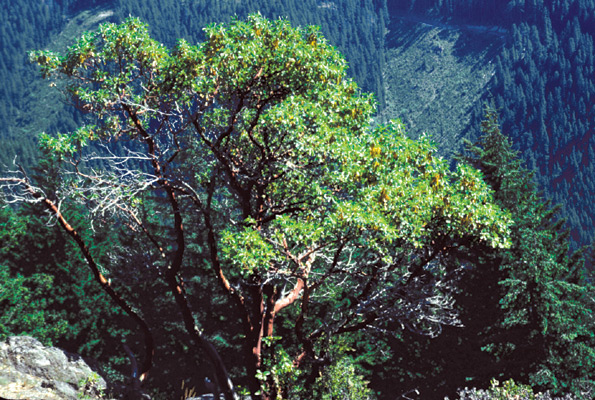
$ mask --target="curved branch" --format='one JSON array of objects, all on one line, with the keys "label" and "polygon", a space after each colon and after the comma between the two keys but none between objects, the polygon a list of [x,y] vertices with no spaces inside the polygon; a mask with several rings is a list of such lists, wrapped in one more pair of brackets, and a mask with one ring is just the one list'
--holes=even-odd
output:
[{"label": "curved branch", "polygon": [[302,290],[305,286],[305,280],[302,278],[298,278],[296,283],[290,293],[281,299],[275,302],[273,314],[276,314],[283,309],[292,304],[298,299]]},{"label": "curved branch", "polygon": [[208,193],[209,193],[206,206],[202,203],[197,193],[187,183],[181,182],[187,189],[178,188],[178,190],[187,195],[188,195],[202,213],[204,222],[207,230],[207,241],[210,255],[211,263],[219,284],[222,288],[236,303],[242,311],[242,317],[245,331],[248,332],[252,329],[252,321],[244,298],[240,291],[233,287],[224,272],[219,259],[219,253],[214,225],[212,221],[210,212],[212,199],[214,182],[212,181]]},{"label": "curved branch", "polygon": [[111,284],[100,271],[98,265],[79,232],[70,225],[56,204],[33,187],[26,179],[12,178],[0,178],[0,181],[9,182],[24,186],[26,191],[35,199],[43,203],[44,207],[54,215],[57,219],[59,224],[74,241],[79,248],[93,274],[96,281],[100,284],[102,288],[117,304],[127,314],[137,323],[143,332],[145,343],[145,357],[140,372],[139,380],[143,382],[152,366],[154,350],[154,342],[152,334],[147,324],[138,313],[137,314],[126,301],[116,293]]}]

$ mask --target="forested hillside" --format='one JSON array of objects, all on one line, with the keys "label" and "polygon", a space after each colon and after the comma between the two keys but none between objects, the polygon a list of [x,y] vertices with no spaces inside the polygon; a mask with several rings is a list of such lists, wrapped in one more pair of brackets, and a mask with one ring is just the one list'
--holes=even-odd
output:
[{"label": "forested hillside", "polygon": [[498,56],[505,46],[507,30],[494,25],[466,25],[444,21],[434,17],[393,10],[386,40],[387,61],[384,75],[386,106],[379,114],[386,119],[401,117],[411,135],[429,134],[438,145],[442,154],[448,156],[460,151],[462,139],[471,132],[477,132],[477,122],[474,117],[478,105],[484,103],[485,93],[489,91]]},{"label": "forested hillside", "polygon": [[17,154],[24,163],[31,165],[35,158],[35,149],[32,143],[32,138],[35,133],[30,132],[28,138],[23,138],[23,126],[36,117],[34,110],[28,110],[28,104],[32,91],[31,82],[37,79],[37,74],[34,68],[25,61],[27,51],[38,47],[47,45],[50,36],[57,33],[63,25],[63,16],[66,11],[63,7],[57,5],[51,6],[41,2],[13,1],[3,0],[1,4],[3,18],[0,27],[1,54],[0,63],[0,116],[2,147],[1,161],[6,164]]},{"label": "forested hillside", "polygon": [[[500,111],[504,129],[509,133],[530,169],[537,171],[536,178],[549,199],[563,206],[563,214],[569,221],[573,237],[578,243],[589,244],[594,234],[595,211],[591,200],[595,195],[595,173],[593,162],[595,155],[595,63],[594,59],[595,3],[591,0],[574,0],[546,1],[540,0],[500,1],[396,0],[389,3],[389,11],[401,13],[405,10],[422,15],[456,23],[476,25],[481,24],[497,25],[509,30],[508,43],[499,59],[491,90],[485,97],[485,101],[492,102]],[[479,121],[481,113],[478,107],[474,121]]]},{"label": "forested hillside", "polygon": [[595,194],[595,1],[570,1],[552,3],[537,4],[525,11],[526,19],[513,27],[511,47],[501,55],[494,86],[494,103],[501,110],[504,128],[508,130],[521,150],[530,168],[538,172],[537,179],[553,202],[562,204],[573,231],[573,238],[584,245],[594,237],[595,208],[592,201]]},{"label": "forested hillside", "polygon": [[[71,130],[81,122],[81,117],[69,105],[62,105],[60,96],[47,90],[47,84],[40,84],[26,58],[26,51],[38,48],[63,48],[68,39],[59,33],[78,15],[77,25],[109,10],[109,20],[118,21],[129,15],[135,15],[150,23],[153,34],[170,47],[179,37],[194,42],[202,38],[202,27],[211,22],[228,20],[234,15],[241,17],[257,10],[269,17],[285,16],[297,24],[315,24],[346,57],[350,65],[350,73],[364,89],[375,92],[381,107],[394,103],[385,99],[385,39],[390,14],[420,15],[455,24],[498,26],[506,29],[508,41],[496,67],[496,74],[483,100],[491,102],[499,109],[504,127],[510,134],[530,168],[540,172],[535,176],[550,199],[564,206],[563,216],[568,217],[575,241],[584,245],[592,241],[595,212],[589,201],[595,190],[591,160],[593,155],[593,93],[595,89],[593,67],[593,2],[589,0],[568,0],[551,3],[538,0],[524,1],[425,1],[395,0],[387,3],[380,0],[323,2],[314,0],[281,2],[259,0],[247,1],[213,1],[171,2],[116,0],[108,1],[2,2],[3,13],[7,16],[0,25],[2,48],[0,103],[2,149],[0,161],[10,165],[16,153],[24,165],[32,165],[37,155],[34,137],[40,131],[54,132]],[[475,102],[475,111],[449,111],[449,96],[439,95],[444,100],[439,107],[415,106],[415,96],[410,104],[387,110],[393,113],[408,111],[403,117],[414,127],[435,135],[448,150],[460,148],[459,135],[471,126],[477,126],[481,116],[481,102]],[[425,84],[414,89],[404,89],[405,93],[418,93],[423,102]],[[473,87],[459,90],[463,96],[473,96]],[[457,130],[450,118],[459,115],[461,128]],[[452,94],[459,89],[446,87],[442,94]],[[434,121],[434,131],[424,126],[428,121]],[[407,60],[397,59],[396,65],[407,65]],[[445,80],[443,76],[427,76],[431,79]],[[389,76],[400,77],[399,72],[390,71]],[[419,68],[437,69],[427,63]],[[474,114],[470,124],[466,122],[469,114]],[[458,42],[457,51],[466,51]]]}]

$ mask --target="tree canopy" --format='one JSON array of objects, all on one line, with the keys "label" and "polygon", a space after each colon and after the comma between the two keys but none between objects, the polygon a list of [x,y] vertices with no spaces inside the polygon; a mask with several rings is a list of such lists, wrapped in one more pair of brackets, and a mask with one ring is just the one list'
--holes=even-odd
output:
[{"label": "tree canopy", "polygon": [[[51,212],[82,252],[96,279],[118,305],[133,319],[144,335],[143,379],[152,367],[155,344],[148,319],[153,299],[139,299],[129,292],[157,278],[169,288],[154,296],[173,296],[186,331],[213,365],[212,379],[229,400],[235,392],[225,364],[239,363],[239,382],[264,399],[305,395],[296,378],[313,382],[325,367],[347,368],[335,360],[341,356],[340,338],[370,329],[391,332],[405,328],[434,335],[443,324],[458,324],[450,293],[461,266],[456,257],[458,247],[477,245],[500,248],[509,246],[509,215],[494,203],[491,189],[476,169],[461,163],[451,170],[427,139],[410,140],[399,120],[373,128],[374,99],[346,77],[346,62],[314,27],[294,28],[284,19],[272,21],[253,14],[244,21],[210,25],[205,31],[206,41],[196,46],[181,40],[171,51],[150,37],[146,25],[132,17],[120,25],[108,24],[86,34],[63,55],[45,51],[32,52],[30,57],[40,65],[43,76],[65,88],[66,94],[86,114],[88,123],[73,132],[39,138],[47,160],[58,175],[48,187],[16,170],[0,179],[7,200],[38,202]],[[199,277],[204,287],[218,283],[219,293],[230,306],[231,315],[221,316],[217,331],[240,344],[243,356],[224,361],[196,318],[207,304],[190,303],[186,282]],[[109,261],[98,262],[93,230],[108,226],[129,240],[107,249]],[[61,210],[68,205],[79,207],[85,220],[72,225]]]}]

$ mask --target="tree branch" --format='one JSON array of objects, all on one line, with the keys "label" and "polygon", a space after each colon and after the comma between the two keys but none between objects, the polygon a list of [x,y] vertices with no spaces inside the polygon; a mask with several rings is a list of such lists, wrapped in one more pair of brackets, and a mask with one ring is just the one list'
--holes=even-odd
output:
[{"label": "tree branch", "polygon": [[45,196],[37,189],[30,184],[27,179],[13,178],[0,178],[0,182],[6,182],[24,186],[25,190],[35,199],[43,203],[44,207],[56,217],[60,225],[75,242],[79,248],[83,255],[96,280],[102,288],[118,305],[123,310],[137,323],[143,332],[145,341],[145,357],[141,369],[139,379],[143,382],[152,366],[154,350],[154,342],[152,334],[147,324],[139,314],[135,312],[129,304],[120,296],[115,291],[111,285],[111,282],[100,272],[99,267],[89,249],[79,233],[67,221],[55,203]]}]

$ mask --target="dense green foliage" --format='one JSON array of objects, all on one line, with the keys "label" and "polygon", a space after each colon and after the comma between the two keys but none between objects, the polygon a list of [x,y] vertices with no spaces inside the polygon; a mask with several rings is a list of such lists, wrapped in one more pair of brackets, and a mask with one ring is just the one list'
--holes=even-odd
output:
[{"label": "dense green foliage", "polygon": [[493,111],[489,111],[483,124],[484,135],[479,142],[479,147],[471,147],[471,161],[485,173],[486,180],[497,191],[496,200],[500,205],[512,212],[515,225],[512,229],[513,246],[510,250],[491,257],[495,265],[486,268],[504,273],[497,281],[501,288],[499,303],[502,309],[497,326],[488,328],[487,341],[496,341],[491,344],[486,342],[483,349],[495,355],[503,375],[528,382],[540,388],[557,392],[572,389],[577,393],[592,379],[595,362],[593,347],[593,305],[590,295],[593,289],[584,278],[583,255],[579,252],[570,255],[568,235],[562,228],[563,222],[556,219],[556,210],[538,196],[530,171],[522,167],[517,154],[512,149],[512,145],[500,132],[496,116]]},{"label": "dense green foliage", "polygon": [[[152,40],[139,21],[103,27],[99,35],[87,34],[62,57],[41,51],[33,57],[84,116],[63,105],[60,113],[48,106],[60,96],[32,78],[36,70],[23,62],[26,48],[65,48],[48,40],[65,27],[64,17],[98,5],[91,1],[26,4],[2,2],[9,23],[0,28],[2,43],[1,79],[12,83],[0,89],[3,161],[9,164],[15,151],[23,164],[32,165],[37,153],[30,138],[41,129],[51,133],[40,137],[47,163],[34,181],[53,201],[62,201],[62,212],[87,242],[104,275],[146,321],[155,340],[154,368],[146,385],[169,395],[179,389],[179,369],[198,371],[184,382],[206,392],[204,377],[212,374],[213,364],[188,338],[198,333],[183,324],[172,289],[182,288],[202,337],[215,345],[236,384],[286,398],[368,398],[371,388],[384,399],[418,388],[428,400],[454,394],[463,386],[488,387],[492,378],[511,379],[544,391],[583,393],[593,392],[594,360],[592,287],[584,272],[582,253],[573,253],[558,210],[538,194],[538,187],[564,206],[578,240],[586,243],[592,236],[593,151],[593,2],[564,0],[545,5],[538,1],[392,1],[389,11],[414,10],[463,22],[502,25],[510,31],[510,44],[498,62],[493,96],[511,140],[501,135],[495,113],[488,113],[480,139],[467,149],[464,163],[451,170],[426,138],[412,142],[398,122],[370,130],[374,101],[347,78],[344,61],[330,45],[337,45],[350,62],[350,74],[368,90],[380,88],[386,11],[384,2],[218,2],[138,3],[124,0],[110,4],[117,22],[132,14],[151,22],[151,34],[168,47]],[[47,342],[100,359],[112,371],[129,372],[122,341],[142,358],[143,338],[137,327],[100,289],[77,246],[48,219],[39,203],[17,209],[5,208],[0,216],[0,336],[31,333]],[[260,18],[202,29],[208,21],[229,21],[232,13],[243,17],[257,9],[267,16],[288,15],[291,22],[320,24],[323,35],[312,28],[295,31],[283,22],[270,23]],[[151,153],[148,137],[154,137],[157,151]],[[530,388],[508,384],[517,394]],[[171,192],[181,207],[172,210]],[[516,146],[530,167],[524,168]]]},{"label": "dense green foliage", "polygon": [[[113,351],[129,331],[121,322],[119,310],[111,304],[91,278],[82,259],[78,257],[75,249],[55,227],[50,219],[34,207],[23,207],[18,212],[6,207],[0,211],[0,261],[0,303],[2,326],[0,337],[17,334],[33,335],[47,344],[57,345],[82,354],[103,359],[113,367],[122,364],[122,351]],[[98,237],[97,246],[102,246],[102,240]]]},{"label": "dense green foliage", "polygon": [[[148,328],[160,314],[141,315],[126,303],[153,301],[161,296],[153,289],[151,297],[138,294],[162,282],[174,296],[188,334],[208,355],[221,388],[230,399],[231,389],[220,385],[228,379],[223,365],[195,321],[208,309],[209,300],[193,305],[199,312],[192,314],[183,277],[206,279],[201,285],[219,284],[233,312],[216,327],[223,341],[237,339],[244,357],[226,361],[240,368],[250,391],[266,399],[291,394],[292,388],[284,384],[292,375],[302,381],[314,381],[325,368],[348,368],[328,357],[345,357],[339,349],[342,339],[372,329],[394,329],[399,325],[432,335],[444,324],[456,323],[450,299],[453,277],[457,275],[451,256],[464,246],[478,245],[501,248],[508,246],[508,216],[492,203],[491,191],[476,170],[462,163],[452,170],[425,138],[415,141],[407,137],[399,121],[371,129],[374,101],[346,77],[345,61],[314,27],[294,29],[284,19],[271,22],[255,14],[245,21],[207,27],[206,41],[195,47],[182,39],[171,51],[150,37],[144,24],[131,18],[121,25],[107,24],[84,36],[63,55],[46,51],[31,53],[46,78],[59,81],[79,108],[94,115],[90,123],[70,133],[41,136],[41,145],[59,179],[33,184],[16,172],[2,179],[8,200],[42,201],[79,247],[99,283],[144,332],[145,352],[141,377],[150,369],[155,337]],[[68,204],[81,212],[75,218],[90,219],[73,229],[54,204]],[[131,263],[142,253],[146,271],[122,275],[116,266]],[[107,227],[132,241],[97,242],[97,234]],[[115,294],[110,278],[121,277],[127,299]],[[185,248],[202,248],[202,261],[193,262]],[[295,328],[277,331],[279,342],[268,348],[277,324]],[[324,391],[322,386],[300,385],[300,397],[308,390]],[[85,233],[90,224],[99,226],[93,235]],[[102,252],[111,258],[99,263]],[[109,149],[116,140],[123,146]]]},{"label": "dense green foliage", "polygon": [[514,223],[511,229],[512,247],[494,252],[484,248],[469,248],[459,256],[469,264],[456,299],[464,328],[446,328],[438,338],[419,342],[415,347],[407,343],[415,338],[408,336],[392,345],[398,357],[394,366],[389,361],[385,368],[395,368],[391,373],[404,378],[404,389],[417,386],[425,398],[441,399],[446,395],[452,396],[463,386],[488,387],[492,378],[504,380],[512,378],[543,391],[558,393],[571,392],[583,396],[594,388],[592,378],[595,366],[595,344],[593,334],[593,315],[595,307],[591,298],[592,286],[585,280],[582,253],[570,255],[568,235],[561,228],[562,223],[556,220],[556,210],[541,198],[532,179],[532,173],[523,167],[518,154],[512,148],[510,140],[501,133],[495,112],[489,110],[482,125],[483,134],[475,144],[468,146],[466,160],[483,172],[486,181],[495,189],[495,202],[511,212]]},{"label": "dense green foliage", "polygon": [[8,336],[16,332],[36,337],[48,344],[66,333],[67,323],[58,315],[52,315],[48,310],[48,302],[53,300],[48,292],[51,287],[53,278],[51,275],[45,275],[37,273],[27,277],[18,274],[13,277],[8,267],[0,266],[0,281],[2,281],[2,291],[0,295],[0,303],[2,310],[0,317],[1,326],[0,339],[4,339]]},{"label": "dense green foliage", "polygon": [[385,0],[366,0],[362,1],[348,0],[324,2],[314,0],[288,1],[258,0],[236,1],[219,1],[207,0],[193,1],[190,6],[184,2],[171,1],[166,4],[162,1],[154,0],[141,2],[133,0],[119,0],[116,4],[118,19],[122,20],[130,15],[138,17],[148,23],[155,38],[166,45],[173,45],[177,39],[183,38],[193,44],[204,39],[203,28],[208,24],[214,22],[228,22],[231,17],[245,18],[250,13],[259,12],[265,17],[275,19],[281,17],[286,18],[295,25],[320,25],[321,31],[330,43],[338,48],[349,63],[349,75],[355,79],[363,90],[375,93],[380,104],[384,102],[383,95],[382,71],[384,64],[384,38],[388,16]]},{"label": "dense green foliage", "polygon": [[[217,1],[167,2],[122,0],[110,2],[82,1],[59,1],[48,3],[2,2],[3,14],[7,16],[0,26],[0,40],[3,44],[0,66],[0,119],[2,146],[0,162],[10,165],[16,153],[24,165],[33,166],[37,157],[35,136],[40,130],[53,133],[72,130],[81,124],[81,117],[72,107],[61,104],[61,98],[39,81],[24,55],[27,50],[44,47],[63,48],[64,38],[56,36],[68,26],[80,23],[74,19],[80,11],[92,9],[87,16],[88,21],[106,10],[113,11],[110,20],[119,21],[131,14],[150,23],[153,36],[171,46],[179,36],[193,43],[203,38],[202,28],[211,21],[228,21],[233,14],[243,18],[250,12],[260,11],[267,17],[286,16],[295,24],[313,24],[321,26],[323,33],[346,57],[350,65],[350,73],[364,89],[376,93],[381,108],[385,104],[382,72],[385,61],[384,37],[390,12],[397,15],[409,12],[428,14],[471,25],[498,25],[508,29],[509,44],[498,65],[491,92],[494,97],[505,128],[521,151],[530,168],[538,172],[537,178],[548,199],[563,205],[563,215],[569,220],[574,240],[582,244],[590,243],[593,235],[593,212],[588,200],[594,192],[592,164],[588,162],[594,153],[592,136],[593,112],[593,28],[595,24],[592,0],[568,0],[551,3],[540,1],[496,1],[394,0],[388,4],[381,0],[322,2],[313,0],[284,2],[264,1]],[[479,107],[475,124],[482,118]]]}]

